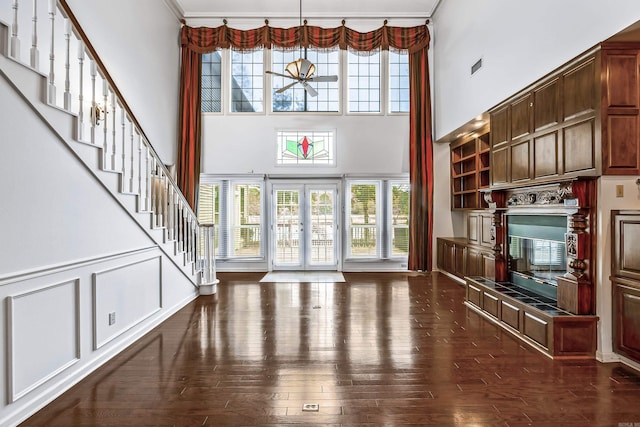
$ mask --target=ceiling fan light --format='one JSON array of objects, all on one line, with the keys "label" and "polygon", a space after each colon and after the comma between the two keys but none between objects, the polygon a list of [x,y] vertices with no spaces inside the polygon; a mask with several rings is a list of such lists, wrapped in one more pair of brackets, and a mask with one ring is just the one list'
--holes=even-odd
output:
[{"label": "ceiling fan light", "polygon": [[302,64],[302,60],[301,58],[299,59],[291,62],[286,66],[285,70],[294,78],[299,78],[301,65]]},{"label": "ceiling fan light", "polygon": [[304,58],[300,58],[295,61],[290,62],[285,69],[292,77],[297,79],[304,78],[309,78],[315,73],[316,69],[315,65],[308,60]]}]

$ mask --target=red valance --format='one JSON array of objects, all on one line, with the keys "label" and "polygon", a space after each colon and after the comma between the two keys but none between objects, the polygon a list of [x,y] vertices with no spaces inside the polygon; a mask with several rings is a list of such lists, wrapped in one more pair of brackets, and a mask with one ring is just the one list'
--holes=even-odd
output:
[{"label": "red valance", "polygon": [[384,26],[369,32],[358,32],[343,25],[335,28],[323,28],[315,26],[306,25],[288,28],[277,28],[266,25],[252,30],[239,30],[228,27],[226,24],[215,28],[183,26],[181,33],[181,46],[198,53],[207,53],[220,49],[232,48],[238,50],[250,50],[260,48],[267,48],[278,47],[282,48],[313,47],[325,49],[338,47],[343,50],[370,51],[379,49],[386,50],[392,49],[399,50],[406,50],[411,53],[428,48],[430,40],[429,30],[426,25],[407,27]]}]

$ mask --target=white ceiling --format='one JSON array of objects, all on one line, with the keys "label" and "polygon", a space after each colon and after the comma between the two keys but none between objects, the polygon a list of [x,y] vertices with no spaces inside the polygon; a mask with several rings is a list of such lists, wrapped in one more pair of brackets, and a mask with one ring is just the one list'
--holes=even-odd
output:
[{"label": "white ceiling", "polygon": [[302,19],[328,18],[430,18],[441,0],[232,0],[171,0],[184,18],[298,18],[300,14],[300,1],[302,1]]}]

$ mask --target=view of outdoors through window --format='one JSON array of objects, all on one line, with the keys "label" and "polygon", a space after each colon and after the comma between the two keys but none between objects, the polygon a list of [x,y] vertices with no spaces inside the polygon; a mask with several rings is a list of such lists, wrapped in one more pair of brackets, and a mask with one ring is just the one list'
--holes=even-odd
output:
[{"label": "view of outdoors through window", "polygon": [[407,256],[409,244],[408,224],[409,212],[409,183],[391,183],[391,221],[392,233],[391,256]]},{"label": "view of outdoors through window", "polygon": [[350,197],[349,224],[350,236],[349,255],[356,257],[377,257],[379,252],[378,241],[378,198],[379,186],[375,183],[354,183],[350,185]]},{"label": "view of outdoors through window", "polygon": [[[271,112],[341,112],[341,86],[347,86],[345,107],[348,112],[383,112],[382,77],[387,79],[386,109],[388,113],[407,113],[409,109],[409,70],[407,53],[390,51],[383,56],[381,52],[365,53],[347,52],[344,57],[347,62],[346,76],[336,82],[313,82],[309,84],[319,93],[314,97],[310,96],[299,83],[280,93],[275,91],[295,81],[288,78],[264,73],[265,68],[284,75],[287,64],[304,56],[316,66],[315,76],[341,75],[341,50],[324,51],[309,49],[281,50],[275,49],[271,51],[271,63],[269,67],[264,66],[265,51],[258,49],[250,52],[224,51],[210,53],[202,55],[202,112],[229,112],[247,113],[264,111],[265,79],[270,78],[272,83]],[[230,61],[230,75],[228,79],[230,101],[225,99],[223,109],[223,71],[226,61]],[[388,58],[388,72],[383,73],[382,58]]]},{"label": "view of outdoors through window", "polygon": [[[293,82],[293,80],[272,74],[273,90],[273,112],[280,112],[310,111],[319,112],[338,112],[340,104],[339,82],[320,82],[312,84],[318,95],[314,97],[309,96],[303,87],[297,84],[281,93],[276,93],[277,89],[281,88]],[[339,50],[327,51],[319,51],[312,49],[303,49],[301,50],[272,50],[272,59],[271,70],[286,75],[285,67],[291,62],[303,57],[311,61],[316,67],[315,76],[339,75],[340,55]]]},{"label": "view of outdoors through window", "polygon": [[380,63],[381,61],[381,56],[379,51],[365,54],[348,51],[348,56],[348,111],[351,112],[380,112],[380,99],[381,71]]}]

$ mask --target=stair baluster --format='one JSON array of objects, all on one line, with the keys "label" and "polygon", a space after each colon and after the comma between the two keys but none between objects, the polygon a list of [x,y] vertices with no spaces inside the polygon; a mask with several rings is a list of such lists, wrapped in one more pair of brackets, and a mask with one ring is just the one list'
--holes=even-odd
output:
[{"label": "stair baluster", "polygon": [[20,41],[18,35],[18,14],[19,4],[18,0],[13,0],[12,6],[13,12],[13,22],[11,28],[11,33],[10,52],[10,56],[17,60],[20,60]]},{"label": "stair baluster", "polygon": [[55,19],[57,8],[55,0],[49,0],[49,16],[51,28],[50,51],[49,61],[50,65],[49,75],[48,96],[48,100],[49,104],[55,106],[56,104],[56,98],[55,75],[54,67],[55,65]]},{"label": "stair baluster", "polygon": [[37,0],[33,0],[32,31],[32,46],[30,52],[30,64],[33,69],[38,69],[39,65],[38,37],[37,36],[37,20],[38,22],[37,13]]}]

